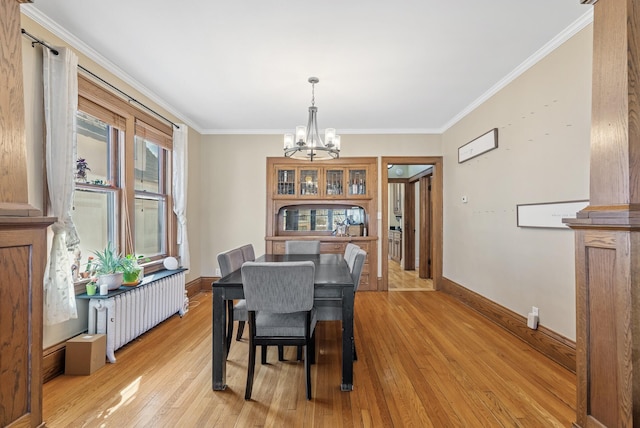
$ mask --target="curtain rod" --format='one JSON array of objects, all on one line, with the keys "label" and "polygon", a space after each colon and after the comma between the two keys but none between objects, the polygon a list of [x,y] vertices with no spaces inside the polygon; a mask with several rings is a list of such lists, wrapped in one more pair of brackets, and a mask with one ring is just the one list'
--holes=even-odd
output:
[{"label": "curtain rod", "polygon": [[[129,102],[134,102],[148,111],[161,118],[179,130],[180,126],[165,117],[123,91],[89,70],[78,64],[78,68],[111,88],[127,98]],[[22,28],[21,33],[32,40],[31,47],[35,47],[36,44],[40,44],[50,50],[55,55],[59,54],[58,50],[32,35]]]}]

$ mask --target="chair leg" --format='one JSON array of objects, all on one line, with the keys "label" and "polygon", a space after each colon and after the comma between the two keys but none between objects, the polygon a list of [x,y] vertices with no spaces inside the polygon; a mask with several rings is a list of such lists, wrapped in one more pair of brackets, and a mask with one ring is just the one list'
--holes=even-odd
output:
[{"label": "chair leg", "polygon": [[228,300],[227,309],[227,333],[226,337],[227,353],[227,358],[229,353],[231,344],[231,339],[233,331],[233,300]]},{"label": "chair leg", "polygon": [[262,345],[261,348],[261,364],[267,364],[267,351],[268,347],[264,345]]},{"label": "chair leg", "polygon": [[297,361],[303,360],[302,359],[302,355],[303,351],[302,346],[298,346],[297,349]]},{"label": "chair leg", "polygon": [[240,341],[242,337],[245,325],[245,321],[239,321],[238,324],[238,328],[236,337],[236,341]]},{"label": "chair leg", "polygon": [[315,331],[312,333],[311,342],[309,345],[310,349],[309,348],[310,360],[310,364],[315,364],[316,362],[316,347],[315,340],[316,342],[315,335]]},{"label": "chair leg", "polygon": [[284,349],[283,345],[278,345],[278,360],[281,361],[285,361],[284,356]]},{"label": "chair leg", "polygon": [[249,352],[249,356],[247,376],[245,395],[245,400],[251,400],[253,382],[255,367],[255,361],[256,345],[250,344]]},{"label": "chair leg", "polygon": [[353,360],[356,361],[357,361],[358,357],[357,359],[357,354],[356,350],[355,339],[353,342]]},{"label": "chair leg", "polygon": [[307,400],[311,400],[311,376],[310,369],[311,371],[310,352],[310,348],[307,344],[304,348],[305,356],[304,361],[306,380],[306,392]]}]

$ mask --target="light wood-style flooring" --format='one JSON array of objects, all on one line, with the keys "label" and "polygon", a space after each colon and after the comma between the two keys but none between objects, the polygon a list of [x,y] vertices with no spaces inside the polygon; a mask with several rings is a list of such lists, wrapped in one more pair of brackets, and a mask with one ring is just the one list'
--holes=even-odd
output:
[{"label": "light wood-style flooring", "polygon": [[388,287],[389,291],[434,291],[432,279],[423,279],[418,276],[418,270],[403,270],[399,262],[389,259],[388,264]]},{"label": "light wood-style flooring", "polygon": [[49,427],[360,427],[567,427],[575,420],[576,376],[551,361],[516,338],[445,294],[435,292],[359,292],[356,299],[355,334],[359,359],[354,364],[354,391],[340,392],[340,322],[320,322],[317,332],[317,363],[312,367],[313,400],[305,400],[303,363],[294,361],[295,349],[286,348],[287,362],[277,362],[276,348],[270,349],[268,366],[257,364],[252,401],[244,401],[247,359],[247,342],[233,342],[227,365],[227,390],[219,392],[211,389],[211,292],[193,297],[191,309],[184,318],[173,317],[116,352],[117,362],[103,367],[90,376],[59,376],[44,385],[44,419]]}]

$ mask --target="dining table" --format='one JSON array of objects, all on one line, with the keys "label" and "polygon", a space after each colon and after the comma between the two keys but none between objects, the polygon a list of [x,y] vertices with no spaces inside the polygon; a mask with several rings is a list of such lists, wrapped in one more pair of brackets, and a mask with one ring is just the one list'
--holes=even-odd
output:
[{"label": "dining table", "polygon": [[[342,364],[341,383],[340,387],[342,391],[351,391],[353,387],[353,343],[354,285],[349,268],[342,254],[291,254],[287,255],[265,254],[256,259],[257,262],[313,261],[315,266],[314,286],[314,303],[322,305],[335,305],[341,307],[342,339]],[[213,298],[212,359],[212,384],[213,390],[226,390],[226,365],[227,353],[225,336],[226,332],[227,313],[226,309],[228,300],[240,299],[244,298],[241,268],[212,283]]]}]

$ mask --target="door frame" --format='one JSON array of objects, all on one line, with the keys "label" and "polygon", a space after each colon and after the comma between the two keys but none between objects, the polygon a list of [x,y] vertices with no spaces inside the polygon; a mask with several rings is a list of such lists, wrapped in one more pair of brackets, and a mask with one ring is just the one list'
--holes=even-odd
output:
[{"label": "door frame", "polygon": [[381,252],[381,276],[379,290],[388,291],[388,256],[389,252],[388,243],[389,213],[388,168],[388,164],[409,165],[433,165],[431,196],[431,226],[432,236],[430,253],[433,285],[435,290],[439,290],[442,283],[443,232],[443,161],[442,157],[427,156],[423,157],[417,157],[381,156],[381,180],[381,200],[382,206],[380,242]]}]

